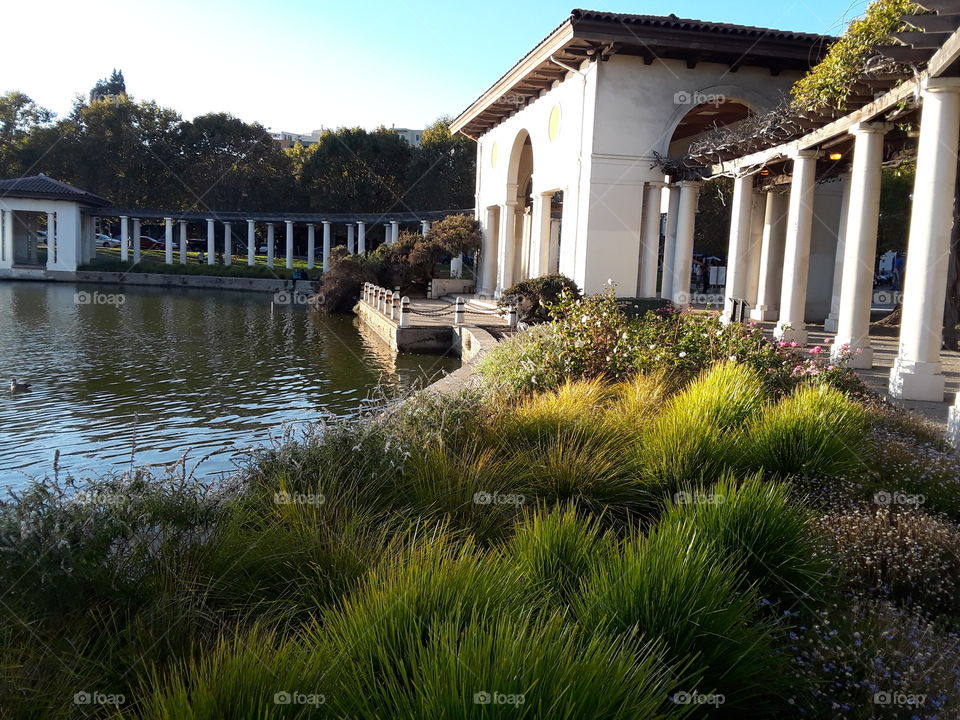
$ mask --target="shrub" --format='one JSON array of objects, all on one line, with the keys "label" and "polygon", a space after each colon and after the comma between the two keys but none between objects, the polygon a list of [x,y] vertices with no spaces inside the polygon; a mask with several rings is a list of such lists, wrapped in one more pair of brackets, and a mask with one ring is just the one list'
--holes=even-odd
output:
[{"label": "shrub", "polygon": [[822,386],[802,386],[778,403],[768,407],[747,427],[742,445],[742,458],[746,467],[763,470],[780,476],[797,475],[811,476],[838,475],[863,467],[861,456],[866,428],[866,413],[862,407],[836,390]]},{"label": "shrub", "polygon": [[565,339],[553,324],[535,326],[516,334],[499,343],[487,353],[479,363],[477,369],[487,385],[513,393],[521,393],[534,389],[553,389],[566,379],[563,357],[567,347]]},{"label": "shrub", "polygon": [[719,558],[710,545],[710,538],[671,526],[656,527],[649,536],[626,543],[623,554],[599,565],[584,582],[582,591],[574,600],[574,612],[587,631],[593,628],[613,633],[636,633],[664,640],[668,662],[680,664],[690,661],[690,684],[678,691],[725,694],[727,702],[719,708],[742,718],[772,705],[780,678],[772,649],[775,635],[771,621],[758,617],[756,597],[744,588],[735,560]]},{"label": "shrub", "polygon": [[911,611],[930,615],[941,614],[960,616],[960,527],[913,508],[879,507],[862,507],[856,510],[826,514],[820,521],[820,525],[832,542],[833,552],[845,577],[847,588],[859,598],[889,600]]},{"label": "shrub", "polygon": [[608,411],[608,421],[622,427],[621,431],[636,434],[660,412],[674,389],[675,379],[670,379],[664,371],[647,374],[639,374],[616,385],[613,390],[615,399]]},{"label": "shrub", "polygon": [[822,541],[814,523],[814,514],[792,499],[787,485],[763,482],[759,474],[740,480],[728,475],[706,490],[682,490],[668,506],[660,522],[662,527],[675,527],[677,532],[686,529],[692,537],[709,538],[719,558],[736,557],[747,582],[755,587],[765,601],[792,605],[798,602],[808,603],[823,595],[827,587],[829,564],[822,554]]},{"label": "shrub", "polygon": [[524,280],[504,291],[498,301],[498,305],[503,311],[512,305],[517,309],[518,321],[529,325],[547,322],[553,319],[552,309],[559,301],[562,293],[567,292],[572,299],[579,299],[580,293],[579,288],[575,282],[566,276],[555,274]]},{"label": "shrub", "polygon": [[319,305],[325,312],[348,312],[359,300],[363,284],[368,282],[379,284],[383,265],[377,261],[364,256],[347,254],[345,250],[338,249],[330,254],[329,271],[323,274],[319,290]]}]

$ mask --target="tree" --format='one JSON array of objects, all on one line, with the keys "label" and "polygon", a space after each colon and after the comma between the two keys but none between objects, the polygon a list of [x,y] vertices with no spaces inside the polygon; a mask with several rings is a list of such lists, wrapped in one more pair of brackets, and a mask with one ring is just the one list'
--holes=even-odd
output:
[{"label": "tree", "polygon": [[412,148],[393,131],[382,128],[372,132],[357,128],[344,128],[323,133],[304,161],[302,175],[302,184],[311,209],[316,212],[388,212],[397,208],[408,209],[406,181]]},{"label": "tree", "polygon": [[209,208],[230,211],[283,210],[295,209],[298,204],[292,169],[292,160],[275,142],[262,125],[247,123],[226,113],[211,113],[182,124],[177,141],[181,155],[179,176],[182,180],[182,207]]},{"label": "tree", "polygon": [[28,168],[24,167],[22,161],[22,150],[33,132],[50,122],[54,116],[52,112],[36,104],[32,99],[22,92],[10,91],[0,97],[0,177],[7,178],[22,175]]},{"label": "tree", "polygon": [[463,135],[452,135],[449,127],[450,119],[443,116],[423,131],[419,148],[414,153],[408,175],[408,185],[410,189],[410,203],[419,210],[446,210],[470,208],[474,205],[474,185],[476,169],[476,143]]},{"label": "tree", "polygon": [[726,255],[729,241],[729,226],[731,218],[731,206],[733,187],[733,182],[731,178],[717,177],[705,183],[700,191],[695,232],[695,246],[698,251],[708,255],[716,255],[722,257]]},{"label": "tree", "polygon": [[127,95],[125,81],[121,70],[113,69],[109,77],[98,80],[89,93],[89,99],[90,103],[116,98]]}]

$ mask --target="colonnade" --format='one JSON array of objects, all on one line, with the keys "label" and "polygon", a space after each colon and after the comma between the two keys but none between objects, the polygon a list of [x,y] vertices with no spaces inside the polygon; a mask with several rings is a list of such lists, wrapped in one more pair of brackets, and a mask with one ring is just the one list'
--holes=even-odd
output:
[{"label": "colonnade", "polygon": [[[940,360],[960,130],[960,78],[931,80],[922,92],[922,109],[903,294],[898,353],[889,377],[889,393],[897,399],[943,401],[945,381]],[[792,158],[792,172],[787,190],[772,188],[760,193],[753,188],[754,175],[746,174],[736,177],[728,259],[726,297],[744,298],[754,306],[751,317],[757,320],[777,320],[774,336],[786,341],[807,342],[807,329],[804,316],[809,268],[811,229],[816,217],[813,200],[819,151],[812,149],[795,152]],[[845,184],[835,261],[831,309],[823,327],[836,334],[831,351],[834,357],[849,355],[848,363],[855,368],[873,367],[873,353],[869,333],[877,243],[884,136],[894,126],[880,122],[860,122],[847,130],[853,138],[853,160]],[[751,287],[750,262],[758,261],[757,283]],[[751,214],[757,196],[762,197],[763,215]],[[724,320],[732,319],[729,299],[724,308]]]},{"label": "colonnade", "polygon": [[660,297],[668,298],[678,307],[688,307],[691,303],[690,284],[693,260],[695,218],[701,181],[684,180],[669,184],[662,181],[649,181],[644,185],[641,233],[641,252],[637,291],[638,297],[657,297],[658,266],[660,261],[660,232],[662,195],[664,187],[669,190],[668,211],[663,249],[662,272],[660,279]]},{"label": "colonnade", "polygon": [[[169,264],[187,264],[189,221],[165,217],[164,222],[164,263]],[[206,249],[204,253],[205,262],[210,265],[216,264],[218,254],[217,223],[222,223],[222,256],[224,265],[233,264],[235,235],[234,222],[206,218]],[[333,223],[329,220],[317,223],[305,223],[307,230],[307,269],[316,267],[317,245],[316,231],[318,224],[322,226],[322,240],[320,262],[323,273],[329,270],[333,238]],[[294,267],[294,230],[297,223],[291,219],[280,222],[260,222],[266,229],[266,245],[267,265],[274,268],[277,226],[282,224],[285,234],[283,261],[287,270]],[[141,218],[120,215],[120,260],[138,263],[141,259]],[[367,254],[367,222],[346,223],[347,237],[347,249],[350,254]],[[246,261],[249,266],[256,265],[257,233],[257,220],[249,218],[246,222]],[[384,241],[389,244],[395,244],[399,238],[400,220],[384,222]],[[425,235],[430,231],[431,222],[423,219],[420,231]],[[174,223],[179,225],[178,243],[175,239]],[[95,245],[91,243],[91,257],[95,255]],[[91,225],[95,227],[96,218],[91,218]],[[93,239],[93,229],[89,233]]]}]

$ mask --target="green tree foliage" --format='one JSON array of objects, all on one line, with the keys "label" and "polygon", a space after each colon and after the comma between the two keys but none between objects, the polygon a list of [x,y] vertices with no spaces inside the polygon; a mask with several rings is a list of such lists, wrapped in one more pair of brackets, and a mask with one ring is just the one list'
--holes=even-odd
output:
[{"label": "green tree foliage", "polygon": [[890,250],[902,252],[906,251],[911,209],[911,202],[915,173],[915,164],[911,163],[897,168],[884,169],[881,180],[880,213],[877,250],[878,254],[883,254]]},{"label": "green tree foliage", "polygon": [[865,61],[874,54],[873,48],[878,45],[888,44],[891,33],[901,30],[904,25],[901,15],[919,11],[919,7],[908,0],[875,0],[868,7],[864,16],[851,22],[843,36],[833,43],[824,59],[793,86],[793,106],[799,110],[814,110],[829,107],[842,109],[855,79],[862,74]]},{"label": "green tree foliage", "polygon": [[699,196],[695,234],[695,250],[706,255],[726,256],[728,247],[733,183],[732,178],[718,177],[704,183]]},{"label": "green tree foliage", "polygon": [[48,110],[39,106],[29,97],[21,92],[12,91],[0,96],[0,177],[11,177],[22,175],[25,169],[21,161],[22,148],[28,141],[32,133],[52,120],[53,114]]},{"label": "green tree foliage", "polygon": [[462,209],[474,206],[474,181],[476,169],[476,147],[475,142],[461,135],[452,135],[449,128],[450,118],[442,117],[423,131],[420,146],[413,155],[408,174],[411,201],[415,207],[441,210]]},{"label": "green tree foliage", "polygon": [[405,180],[413,149],[393,131],[381,128],[371,133],[359,128],[344,128],[324,132],[317,143],[311,147],[303,163],[302,186],[307,194],[310,208],[319,212],[347,212],[362,209],[371,212],[403,211],[410,207]]},{"label": "green tree foliage", "polygon": [[99,80],[90,91],[89,96],[90,103],[100,100],[116,97],[127,94],[126,86],[122,70],[113,69],[110,76]]}]

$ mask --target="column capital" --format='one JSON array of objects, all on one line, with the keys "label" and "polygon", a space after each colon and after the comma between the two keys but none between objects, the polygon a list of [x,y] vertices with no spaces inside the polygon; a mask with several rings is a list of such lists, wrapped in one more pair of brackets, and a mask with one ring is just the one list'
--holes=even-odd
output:
[{"label": "column capital", "polygon": [[852,135],[867,134],[885,134],[895,127],[895,123],[869,122],[859,122],[848,129],[848,133]]},{"label": "column capital", "polygon": [[676,183],[677,186],[681,188],[698,188],[703,185],[703,181],[695,180],[684,180]]},{"label": "column capital", "polygon": [[294,224],[294,221],[290,220],[286,220],[284,221],[288,226]]},{"label": "column capital", "polygon": [[306,227],[310,228],[314,228],[316,227],[316,223],[306,223]]},{"label": "column capital", "polygon": [[822,154],[820,150],[812,148],[809,149],[800,149],[796,150],[790,154],[790,159],[795,160],[817,160]]},{"label": "column capital", "polygon": [[645,181],[645,186],[648,188],[663,188],[668,186],[667,182],[660,180],[655,180],[651,181]]},{"label": "column capital", "polygon": [[332,221],[324,220],[322,221],[321,221],[323,225],[328,226],[332,223],[330,222]]},{"label": "column capital", "polygon": [[171,223],[173,222],[173,218],[169,217],[164,217],[166,218],[163,218],[165,223]]},{"label": "column capital", "polygon": [[960,77],[941,77],[939,78],[930,78],[923,89],[926,92],[960,92]]},{"label": "column capital", "polygon": [[125,215],[121,215],[118,217],[122,220],[126,220],[129,219],[129,216]]},{"label": "column capital", "polygon": [[252,219],[247,219],[246,223],[247,222],[249,224],[255,224],[256,220]]},{"label": "column capital", "polygon": [[515,209],[521,205],[521,204],[518,200],[515,200],[511,201],[506,201],[504,204],[505,207],[510,207],[514,209]]}]

